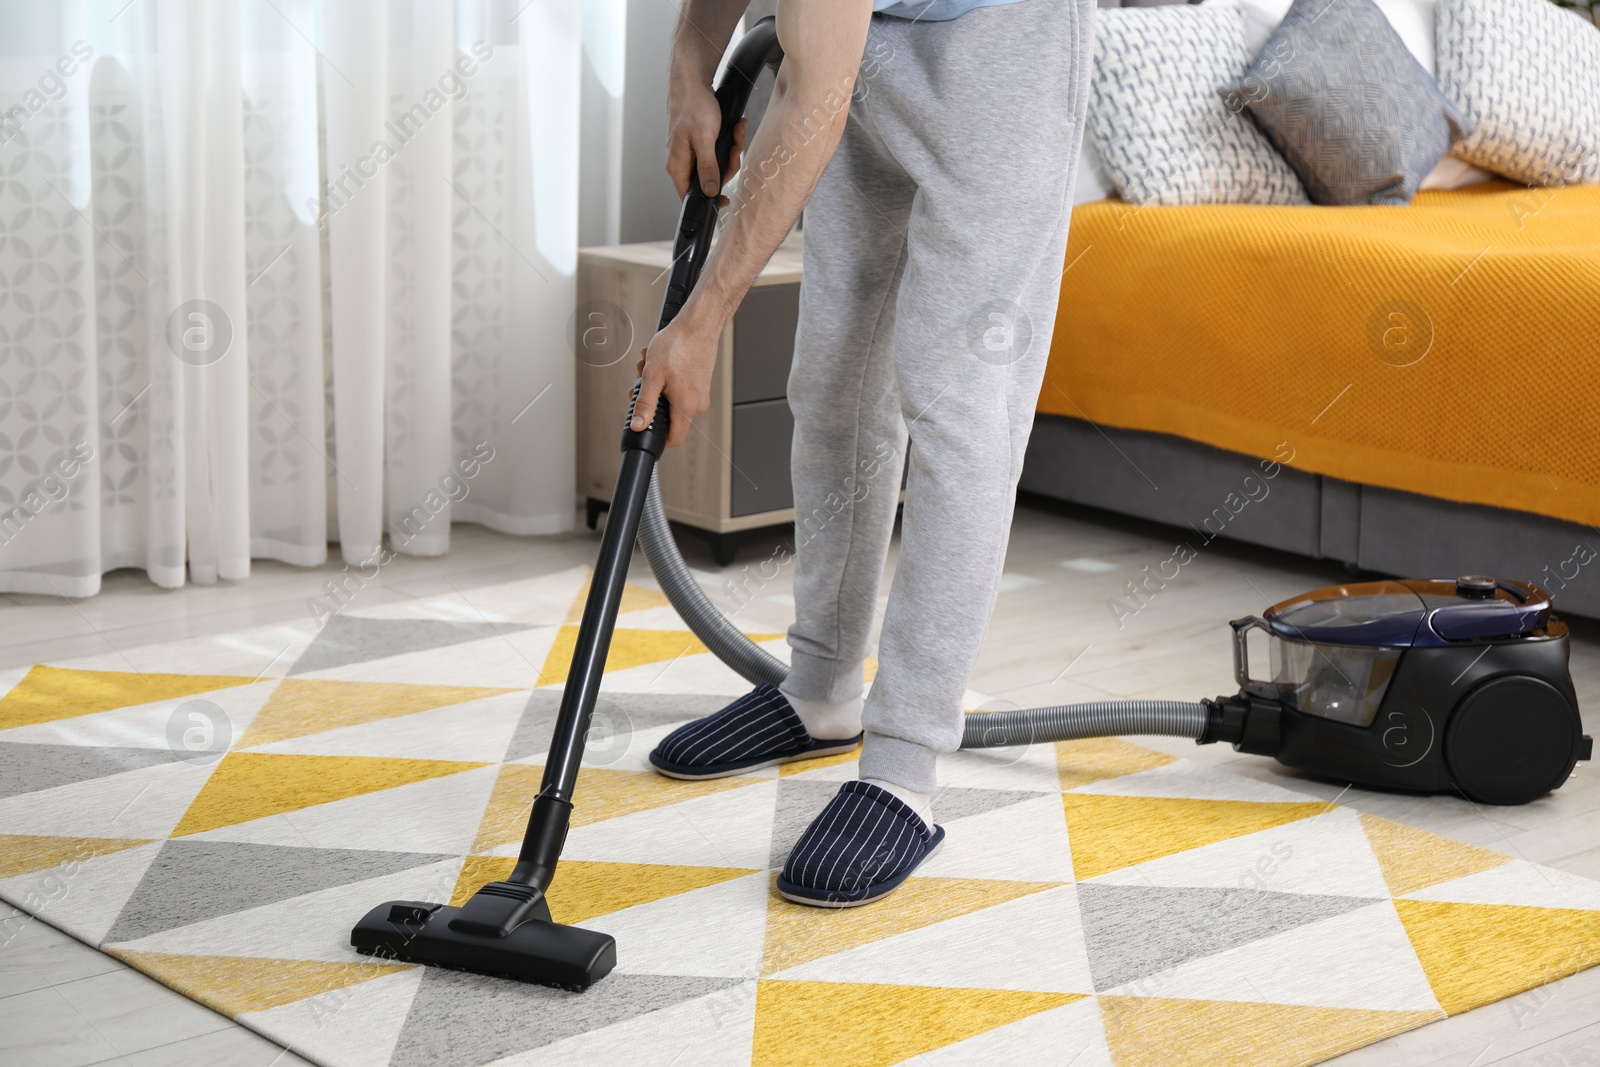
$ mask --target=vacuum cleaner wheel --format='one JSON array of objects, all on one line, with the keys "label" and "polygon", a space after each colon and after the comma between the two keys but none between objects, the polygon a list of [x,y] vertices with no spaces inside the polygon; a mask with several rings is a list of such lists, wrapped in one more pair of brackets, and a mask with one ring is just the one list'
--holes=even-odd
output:
[{"label": "vacuum cleaner wheel", "polygon": [[1576,717],[1563,693],[1538,678],[1513,675],[1490,679],[1473,690],[1458,704],[1444,735],[1444,756],[1455,783],[1469,799],[1487,804],[1512,805],[1530,802],[1559,786],[1566,779],[1575,758],[1578,741]]}]

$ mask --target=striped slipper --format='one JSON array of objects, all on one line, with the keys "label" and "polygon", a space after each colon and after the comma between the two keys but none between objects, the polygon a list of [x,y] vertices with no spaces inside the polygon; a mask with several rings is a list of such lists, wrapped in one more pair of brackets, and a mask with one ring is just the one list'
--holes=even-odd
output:
[{"label": "striped slipper", "polygon": [[748,694],[712,715],[683,725],[662,740],[648,758],[658,772],[679,779],[705,779],[722,777],[785,763],[849,752],[861,742],[861,735],[846,739],[818,740],[811,737],[797,714],[775,686],[764,683]]},{"label": "striped slipper", "polygon": [[930,827],[908,806],[892,793],[860,780],[845,783],[797,842],[775,884],[782,897],[811,906],[843,908],[871,903],[889,894],[941,845],[946,833],[942,827]]}]

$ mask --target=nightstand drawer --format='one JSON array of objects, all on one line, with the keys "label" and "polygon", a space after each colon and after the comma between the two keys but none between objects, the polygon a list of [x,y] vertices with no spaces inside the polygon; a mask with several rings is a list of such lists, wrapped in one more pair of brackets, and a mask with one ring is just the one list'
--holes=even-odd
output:
[{"label": "nightstand drawer", "polygon": [[739,516],[790,508],[793,504],[790,459],[793,419],[786,398],[733,405],[732,429],[731,516]]},{"label": "nightstand drawer", "polygon": [[778,399],[786,396],[798,315],[799,284],[778,284],[750,288],[733,319],[733,402],[737,404]]}]

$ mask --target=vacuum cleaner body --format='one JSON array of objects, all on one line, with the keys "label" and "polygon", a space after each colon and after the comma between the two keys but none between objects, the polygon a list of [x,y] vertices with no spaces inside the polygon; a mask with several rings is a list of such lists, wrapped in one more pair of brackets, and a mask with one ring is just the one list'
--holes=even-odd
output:
[{"label": "vacuum cleaner body", "polygon": [[[1281,763],[1330,778],[1376,788],[1422,793],[1459,792],[1473,801],[1492,804],[1524,804],[1562,785],[1578,760],[1590,758],[1592,743],[1583,733],[1570,672],[1567,626],[1552,614],[1549,593],[1528,582],[1466,577],[1451,581],[1383,581],[1326,587],[1275,605],[1261,616],[1234,620],[1234,661],[1239,694],[1212,702],[1217,721],[1206,740],[1232,740],[1237,750],[1276,757]],[[1254,680],[1249,671],[1248,637],[1255,628],[1269,636],[1270,679]]]}]

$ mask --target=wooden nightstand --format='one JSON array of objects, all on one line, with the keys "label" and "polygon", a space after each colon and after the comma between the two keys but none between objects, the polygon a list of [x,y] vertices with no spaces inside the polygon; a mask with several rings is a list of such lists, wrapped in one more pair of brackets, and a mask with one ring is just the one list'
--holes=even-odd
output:
[{"label": "wooden nightstand", "polygon": [[[667,452],[657,470],[667,517],[705,533],[719,566],[732,562],[739,532],[794,521],[789,459],[793,422],[785,396],[798,311],[801,247],[798,233],[782,245],[752,287],[723,336],[712,381],[710,409],[695,421],[688,442]],[[609,505],[619,462],[619,440],[639,352],[655,332],[672,252],[670,241],[584,248],[579,251],[573,337],[577,361],[577,486],[586,497],[589,528]]]}]

